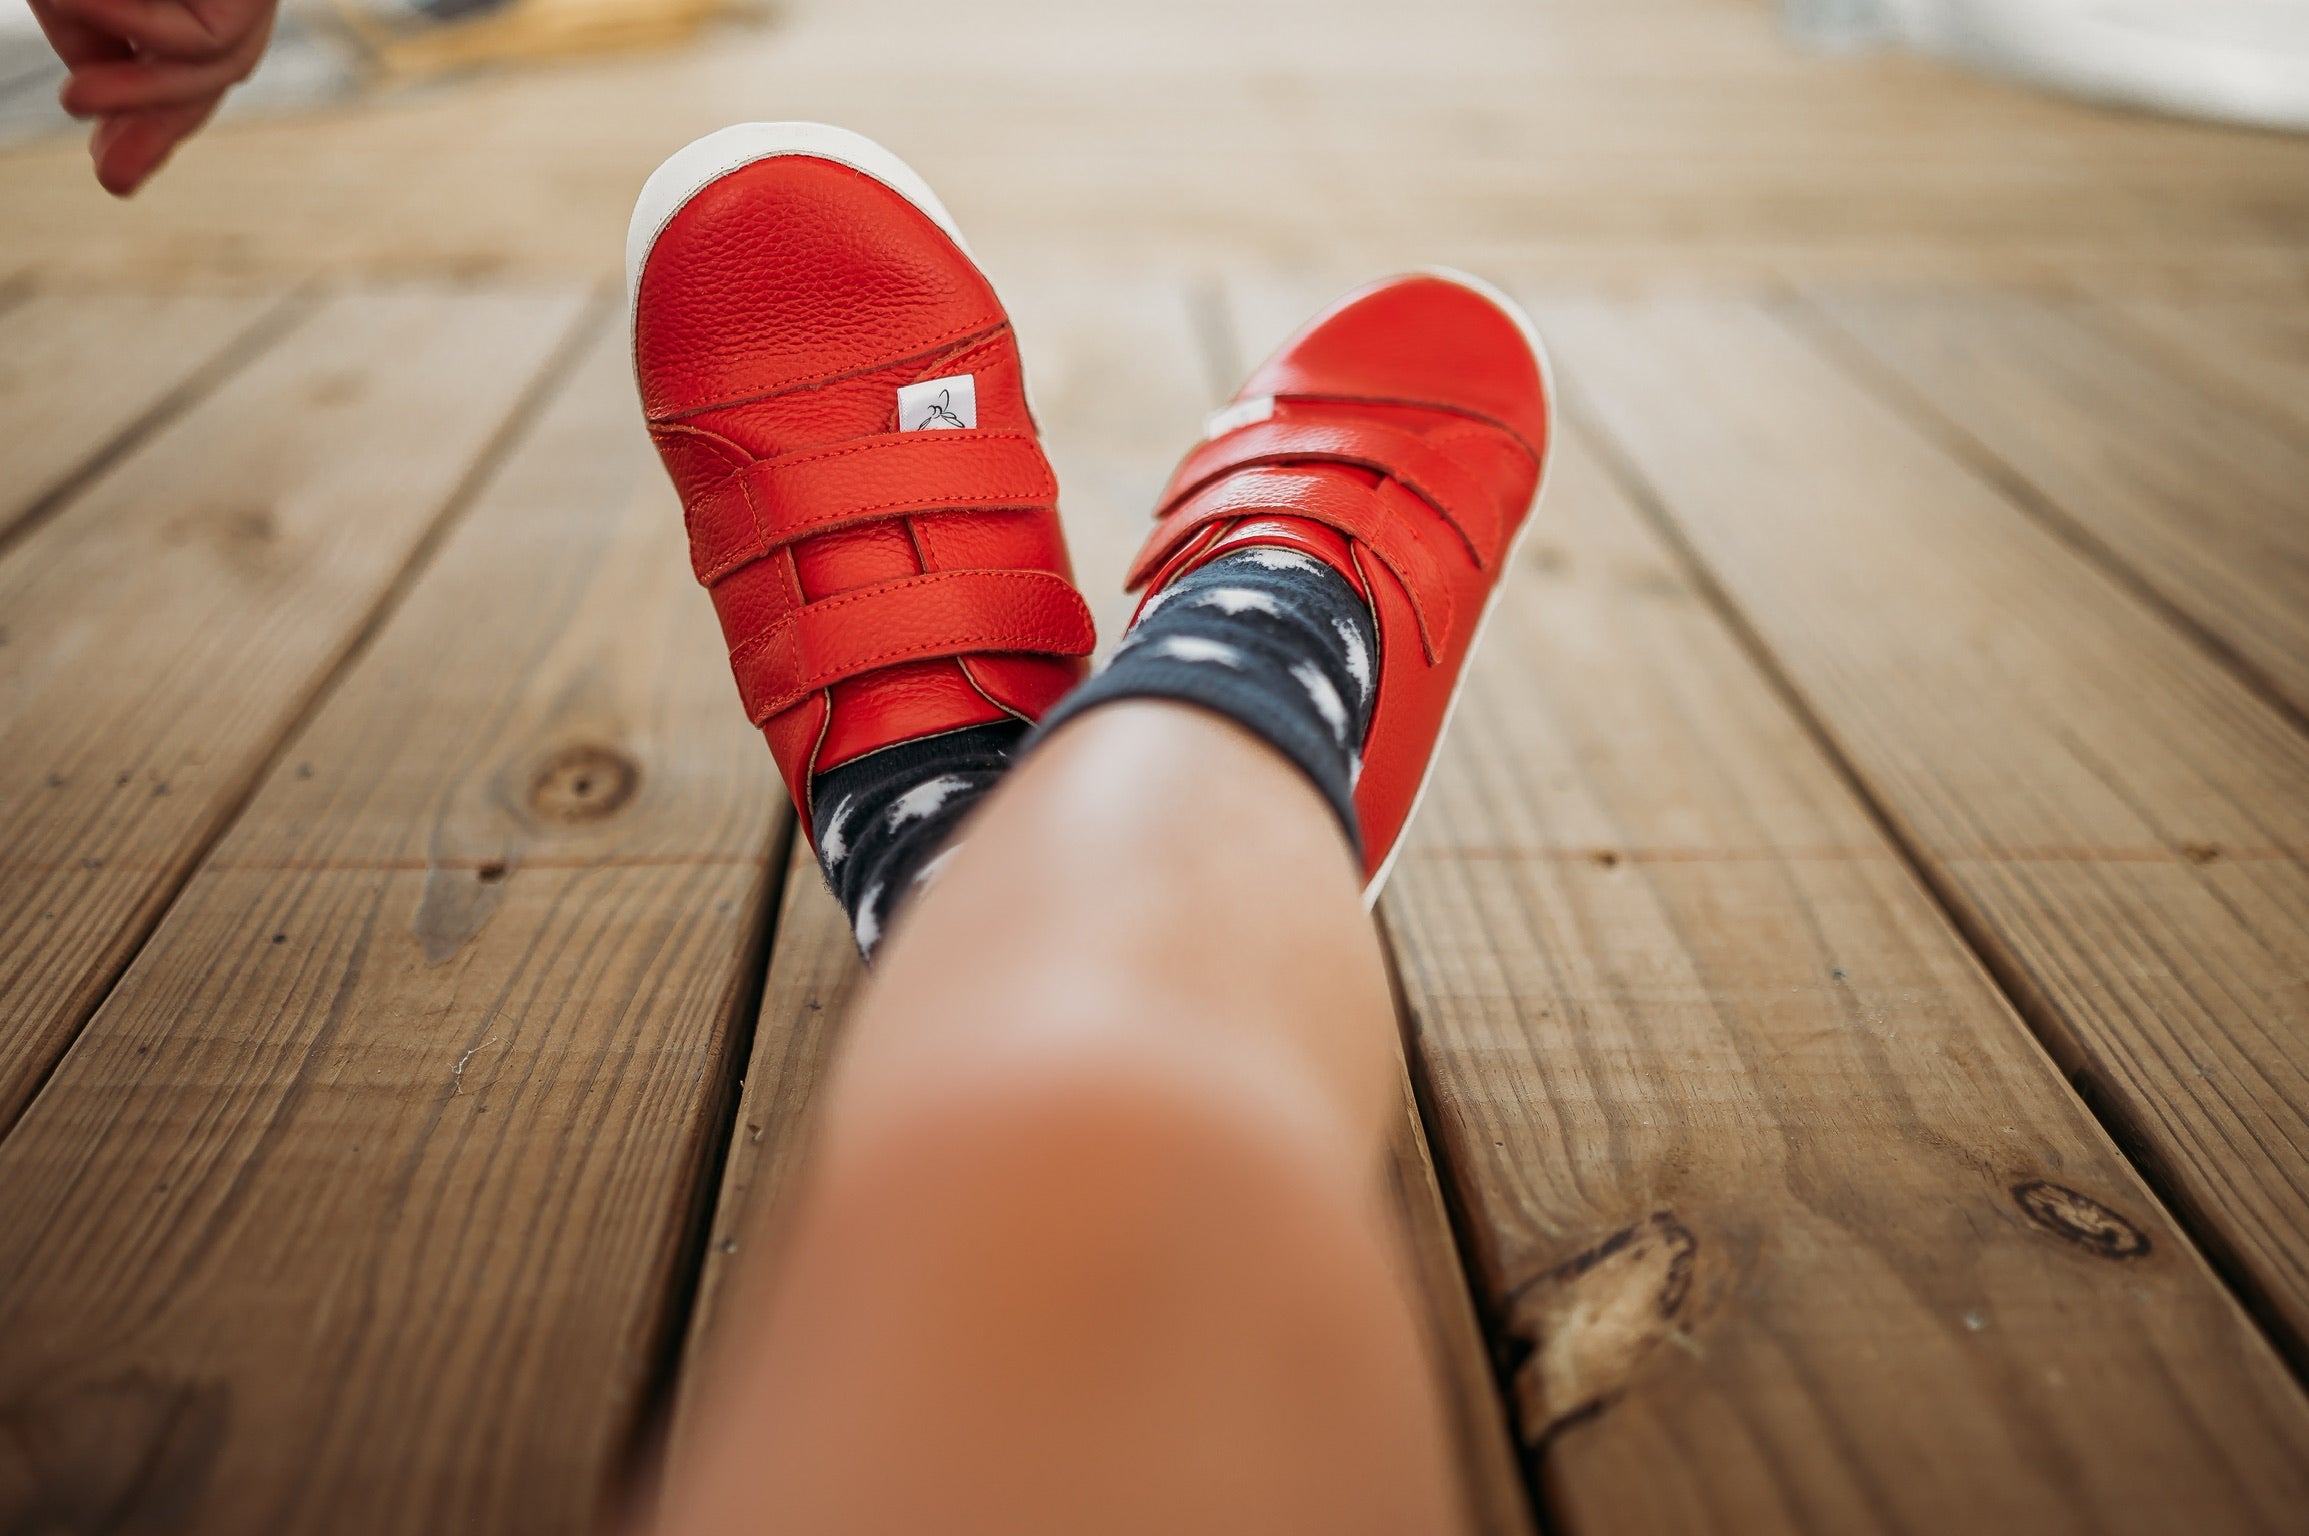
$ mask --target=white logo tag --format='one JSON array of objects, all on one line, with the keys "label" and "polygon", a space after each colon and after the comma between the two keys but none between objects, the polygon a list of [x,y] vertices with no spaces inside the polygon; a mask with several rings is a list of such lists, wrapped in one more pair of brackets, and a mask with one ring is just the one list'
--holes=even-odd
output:
[{"label": "white logo tag", "polygon": [[897,392],[898,424],[900,432],[940,429],[971,429],[978,425],[974,375],[964,374],[925,381],[901,387]]}]

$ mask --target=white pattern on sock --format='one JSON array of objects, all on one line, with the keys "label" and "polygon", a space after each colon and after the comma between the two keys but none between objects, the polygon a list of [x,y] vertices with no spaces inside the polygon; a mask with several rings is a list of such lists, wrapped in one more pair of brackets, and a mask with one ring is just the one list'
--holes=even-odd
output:
[{"label": "white pattern on sock", "polygon": [[1357,686],[1360,702],[1367,703],[1372,695],[1373,680],[1368,652],[1355,627],[1344,619],[1334,619],[1333,624],[1345,650],[1345,663]]},{"label": "white pattern on sock", "polygon": [[1243,663],[1242,653],[1233,646],[1196,636],[1179,635],[1166,637],[1156,643],[1156,655],[1187,662],[1214,662],[1239,670]]},{"label": "white pattern on sock", "polygon": [[955,842],[928,861],[913,875],[911,883],[918,887],[926,887],[935,881],[948,863],[963,846],[962,842]]},{"label": "white pattern on sock", "polygon": [[1290,674],[1305,690],[1314,706],[1329,726],[1336,741],[1344,742],[1348,721],[1347,713],[1335,687],[1321,669],[1311,662],[1302,660],[1291,665]]},{"label": "white pattern on sock", "polygon": [[1167,588],[1152,594],[1146,599],[1133,622],[1133,629],[1153,615],[1156,610],[1175,595],[1175,588]]},{"label": "white pattern on sock", "polygon": [[1351,755],[1349,778],[1351,791],[1358,783],[1364,766],[1362,755],[1358,752]]},{"label": "white pattern on sock", "polygon": [[870,957],[881,935],[877,909],[883,888],[879,881],[868,888],[860,904],[854,927],[856,941],[863,955]]},{"label": "white pattern on sock", "polygon": [[829,815],[827,826],[820,839],[820,853],[829,869],[840,865],[850,851],[843,832],[853,808],[854,796],[846,794]]},{"label": "white pattern on sock", "polygon": [[928,780],[908,791],[894,802],[887,814],[886,825],[892,830],[934,814],[955,794],[969,788],[972,782],[963,775],[949,774]]},{"label": "white pattern on sock", "polygon": [[1240,555],[1267,570],[1290,570],[1313,573],[1328,569],[1319,562],[1306,555],[1285,548],[1263,545],[1254,545],[1230,553]]},{"label": "white pattern on sock", "polygon": [[1247,588],[1221,587],[1197,593],[1190,606],[1215,607],[1231,617],[1251,610],[1271,616],[1280,616],[1281,608],[1274,598],[1263,592]]}]

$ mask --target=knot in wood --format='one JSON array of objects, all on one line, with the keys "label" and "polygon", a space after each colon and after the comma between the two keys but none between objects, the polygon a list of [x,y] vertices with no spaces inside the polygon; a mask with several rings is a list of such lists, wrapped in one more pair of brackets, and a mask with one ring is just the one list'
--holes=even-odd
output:
[{"label": "knot in wood", "polygon": [[2050,1234],[2106,1258],[2127,1259],[2147,1254],[2152,1246],[2147,1236],[2125,1218],[2084,1194],[2049,1181],[2031,1180],[2015,1184],[2011,1190],[2016,1203],[2033,1224]]},{"label": "knot in wood", "polygon": [[543,765],[532,782],[528,802],[531,812],[541,820],[571,824],[598,821],[616,813],[629,802],[639,782],[639,768],[631,758],[611,748],[590,744],[581,744],[561,750]]},{"label": "knot in wood", "polygon": [[1692,1348],[1683,1330],[1692,1299],[1698,1240],[1673,1212],[1661,1211],[1630,1225],[1519,1287],[1509,1298],[1507,1327],[1529,1351],[1515,1371],[1514,1384],[1524,1435],[1535,1447],[1559,1428],[1599,1410],[1629,1385],[1658,1346],[1673,1337]]}]

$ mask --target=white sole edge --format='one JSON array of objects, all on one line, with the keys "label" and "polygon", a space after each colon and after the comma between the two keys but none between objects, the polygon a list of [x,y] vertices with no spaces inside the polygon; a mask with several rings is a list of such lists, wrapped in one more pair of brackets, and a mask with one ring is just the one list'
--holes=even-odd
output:
[{"label": "white sole edge", "polygon": [[1534,493],[1523,520],[1500,563],[1499,574],[1483,610],[1463,661],[1410,809],[1387,856],[1363,890],[1365,912],[1373,911],[1406,845],[1429,788],[1477,654],[1512,575],[1523,544],[1535,526],[1548,488],[1558,439],[1556,388],[1550,356],[1534,322],[1518,301],[1487,280],[1451,267],[1431,266],[1418,269],[1416,274],[1440,278],[1479,294],[1509,316],[1517,324],[1539,367],[1546,408],[1546,437]]},{"label": "white sole edge", "polygon": [[933,220],[975,264],[975,259],[955,222],[923,178],[893,153],[863,135],[828,124],[794,121],[734,124],[693,141],[661,163],[644,183],[629,221],[624,255],[629,315],[637,294],[641,270],[655,241],[685,204],[712,182],[747,165],[769,158],[797,155],[843,164],[884,184]]},{"label": "white sole edge", "polygon": [[[897,155],[866,136],[844,128],[811,121],[737,123],[694,140],[661,163],[645,181],[630,217],[624,251],[629,347],[636,337],[638,288],[642,270],[657,238],[693,197],[716,180],[750,164],[782,156],[804,156],[843,165],[885,185],[925,215],[952,240],[965,259],[986,276],[958,225],[923,177]],[[1039,416],[1021,355],[1021,384],[1029,418],[1039,431]]]}]

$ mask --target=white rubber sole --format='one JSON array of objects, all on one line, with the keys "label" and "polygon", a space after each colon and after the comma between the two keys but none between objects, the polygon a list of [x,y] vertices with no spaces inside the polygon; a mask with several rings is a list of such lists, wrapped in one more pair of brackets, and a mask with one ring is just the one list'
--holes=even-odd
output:
[{"label": "white rubber sole", "polygon": [[1557,439],[1557,398],[1551,359],[1534,323],[1519,303],[1487,280],[1456,269],[1434,265],[1418,271],[1465,287],[1490,301],[1517,324],[1539,367],[1546,407],[1546,438],[1534,493],[1525,515],[1502,560],[1496,582],[1486,600],[1410,808],[1391,850],[1362,892],[1365,911],[1373,910],[1405,847],[1429,789],[1444,742],[1448,735],[1475,657],[1506,589],[1522,546],[1536,523],[1550,480]]},{"label": "white rubber sole", "polygon": [[923,178],[895,154],[859,133],[814,121],[735,124],[693,141],[663,162],[644,183],[630,219],[624,253],[630,330],[641,271],[657,238],[692,197],[716,180],[747,165],[779,156],[799,155],[844,165],[886,185],[930,218],[975,265],[975,259],[955,222]]}]

